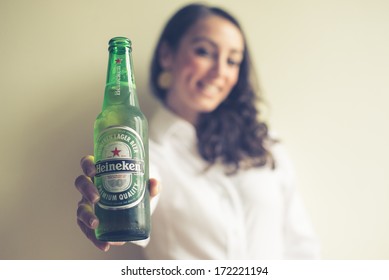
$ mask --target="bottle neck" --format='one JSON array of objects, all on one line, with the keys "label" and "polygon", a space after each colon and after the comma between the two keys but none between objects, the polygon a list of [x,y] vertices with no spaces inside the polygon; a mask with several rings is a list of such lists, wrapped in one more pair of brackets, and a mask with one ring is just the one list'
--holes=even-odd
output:
[{"label": "bottle neck", "polygon": [[109,106],[116,105],[127,105],[139,107],[136,91],[135,79],[134,77],[133,64],[131,52],[131,48],[128,46],[114,46],[110,45],[109,50],[109,55],[107,76],[103,106],[103,110]]}]

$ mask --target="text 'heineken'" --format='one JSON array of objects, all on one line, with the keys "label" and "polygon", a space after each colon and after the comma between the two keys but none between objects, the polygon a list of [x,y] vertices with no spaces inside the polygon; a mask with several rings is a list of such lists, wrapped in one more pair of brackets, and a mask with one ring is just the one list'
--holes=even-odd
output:
[{"label": "text 'heineken'", "polygon": [[102,111],[96,119],[94,129],[94,149],[96,164],[95,184],[100,194],[100,199],[94,208],[100,224],[96,230],[96,236],[99,240],[108,241],[124,241],[139,240],[148,238],[150,233],[150,212],[148,182],[149,178],[148,157],[148,126],[147,121],[140,109],[136,92],[131,51],[131,40],[121,37],[117,37],[109,40],[109,57],[106,86]]}]

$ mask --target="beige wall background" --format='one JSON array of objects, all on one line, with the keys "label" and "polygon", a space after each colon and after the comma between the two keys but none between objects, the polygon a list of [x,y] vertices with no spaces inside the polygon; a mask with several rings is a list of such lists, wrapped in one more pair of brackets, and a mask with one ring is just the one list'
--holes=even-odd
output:
[{"label": "beige wall background", "polygon": [[[271,106],[267,115],[272,129],[277,131],[294,160],[300,181],[299,187],[322,244],[323,259],[389,259],[389,172],[388,168],[389,148],[388,114],[389,94],[389,2],[385,0],[248,0],[232,1],[214,0],[207,3],[224,6],[240,19],[247,34],[265,96]],[[133,41],[136,78],[140,102],[148,116],[152,115],[154,102],[148,90],[148,68],[153,48],[163,24],[176,9],[189,2],[184,0],[158,1],[147,0],[105,1],[1,0],[0,5],[0,120],[1,124],[0,247],[0,259],[113,259],[134,257],[133,247],[127,246],[103,253],[94,248],[81,233],[76,224],[76,206],[79,196],[73,185],[75,177],[80,174],[79,161],[81,156],[92,153],[93,122],[101,108],[107,67],[107,41],[114,36],[129,36]]]}]

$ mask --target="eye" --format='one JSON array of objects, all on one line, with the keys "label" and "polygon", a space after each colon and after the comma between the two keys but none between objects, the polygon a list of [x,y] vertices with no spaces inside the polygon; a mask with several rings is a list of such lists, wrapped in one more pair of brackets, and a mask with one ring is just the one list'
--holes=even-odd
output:
[{"label": "eye", "polygon": [[240,60],[232,59],[228,59],[227,61],[228,65],[233,66],[237,66],[239,67],[241,63],[241,62]]},{"label": "eye", "polygon": [[196,47],[195,50],[195,54],[196,54],[200,56],[210,56],[211,54],[212,53],[205,48],[203,47]]}]

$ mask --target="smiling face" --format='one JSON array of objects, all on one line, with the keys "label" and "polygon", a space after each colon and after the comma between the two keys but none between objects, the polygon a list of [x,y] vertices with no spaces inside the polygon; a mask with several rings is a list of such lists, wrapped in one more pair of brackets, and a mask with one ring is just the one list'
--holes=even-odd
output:
[{"label": "smiling face", "polygon": [[161,54],[160,63],[163,68],[170,71],[172,75],[172,83],[167,93],[166,104],[171,110],[183,118],[194,124],[196,123],[197,117],[200,113],[210,112],[217,108],[220,103],[226,98],[238,80],[240,64],[243,58],[244,44],[244,39],[239,29],[231,22],[219,16],[213,15],[199,20],[190,28],[181,40],[177,50],[174,52],[165,45],[161,50]]}]

